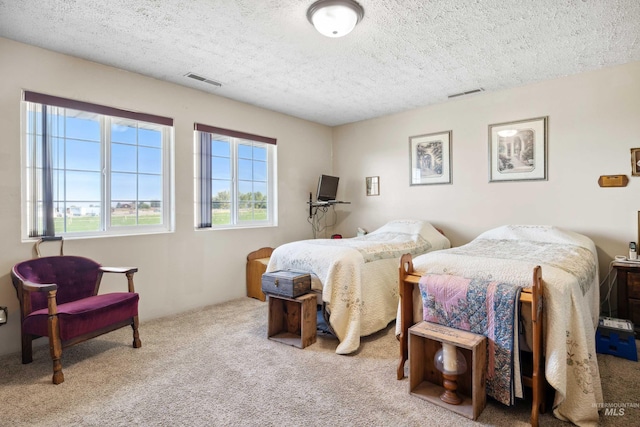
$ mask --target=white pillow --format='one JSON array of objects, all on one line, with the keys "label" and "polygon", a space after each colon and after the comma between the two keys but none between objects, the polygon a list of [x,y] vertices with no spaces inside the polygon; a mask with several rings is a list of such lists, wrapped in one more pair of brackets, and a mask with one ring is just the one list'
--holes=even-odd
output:
[{"label": "white pillow", "polygon": [[383,233],[393,233],[413,235],[419,235],[421,236],[432,244],[433,249],[442,249],[449,248],[450,244],[449,240],[427,221],[419,220],[404,219],[402,220],[395,220],[391,221],[379,228],[368,234],[373,235]]}]

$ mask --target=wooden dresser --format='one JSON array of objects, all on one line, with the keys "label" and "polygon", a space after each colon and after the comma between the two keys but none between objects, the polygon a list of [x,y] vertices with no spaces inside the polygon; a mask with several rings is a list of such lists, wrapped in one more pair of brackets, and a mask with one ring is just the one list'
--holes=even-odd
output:
[{"label": "wooden dresser", "polygon": [[614,262],[613,265],[617,272],[617,276],[616,280],[618,300],[617,299],[618,309],[618,318],[631,320],[634,325],[635,338],[640,340],[640,262],[637,264],[633,264],[621,262]]}]

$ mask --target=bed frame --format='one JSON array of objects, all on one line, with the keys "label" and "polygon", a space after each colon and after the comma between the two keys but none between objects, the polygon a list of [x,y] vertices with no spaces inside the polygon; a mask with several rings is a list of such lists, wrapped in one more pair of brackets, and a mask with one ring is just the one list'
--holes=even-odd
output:
[{"label": "bed frame", "polygon": [[[520,300],[524,307],[530,307],[532,319],[532,365],[526,375],[523,368],[522,381],[524,386],[532,388],[532,406],[530,422],[532,426],[537,427],[539,414],[545,412],[544,388],[545,384],[542,347],[542,330],[543,286],[540,266],[536,266],[533,271],[533,278],[532,287],[522,289]],[[397,371],[397,380],[404,379],[404,366],[408,358],[408,330],[414,323],[413,314],[414,310],[412,297],[414,286],[418,284],[421,276],[415,273],[411,254],[405,254],[400,258],[399,279],[400,311],[400,359]]]}]

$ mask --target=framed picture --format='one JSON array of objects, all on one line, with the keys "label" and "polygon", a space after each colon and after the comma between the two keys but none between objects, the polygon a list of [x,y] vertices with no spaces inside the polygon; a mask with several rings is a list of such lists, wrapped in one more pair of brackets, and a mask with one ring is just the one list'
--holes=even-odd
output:
[{"label": "framed picture", "polygon": [[532,180],[547,180],[547,126],[548,116],[530,119],[489,125],[489,182]]},{"label": "framed picture", "polygon": [[380,194],[379,183],[379,178],[380,177],[377,176],[373,177],[366,177],[366,195],[369,196],[377,196]]},{"label": "framed picture", "polygon": [[448,184],[452,182],[451,152],[452,134],[451,130],[442,132],[409,137],[410,159],[410,185],[444,184]]},{"label": "framed picture", "polygon": [[632,148],[631,151],[631,160],[632,172],[632,176],[640,176],[640,148]]}]

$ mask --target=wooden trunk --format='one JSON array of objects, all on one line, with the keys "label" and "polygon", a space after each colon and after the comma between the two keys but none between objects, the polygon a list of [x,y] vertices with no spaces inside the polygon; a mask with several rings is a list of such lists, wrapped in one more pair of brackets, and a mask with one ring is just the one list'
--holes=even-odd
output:
[{"label": "wooden trunk", "polygon": [[311,291],[311,278],[309,274],[305,272],[289,270],[280,270],[262,274],[262,291],[266,294],[270,294],[293,298],[303,295]]}]

